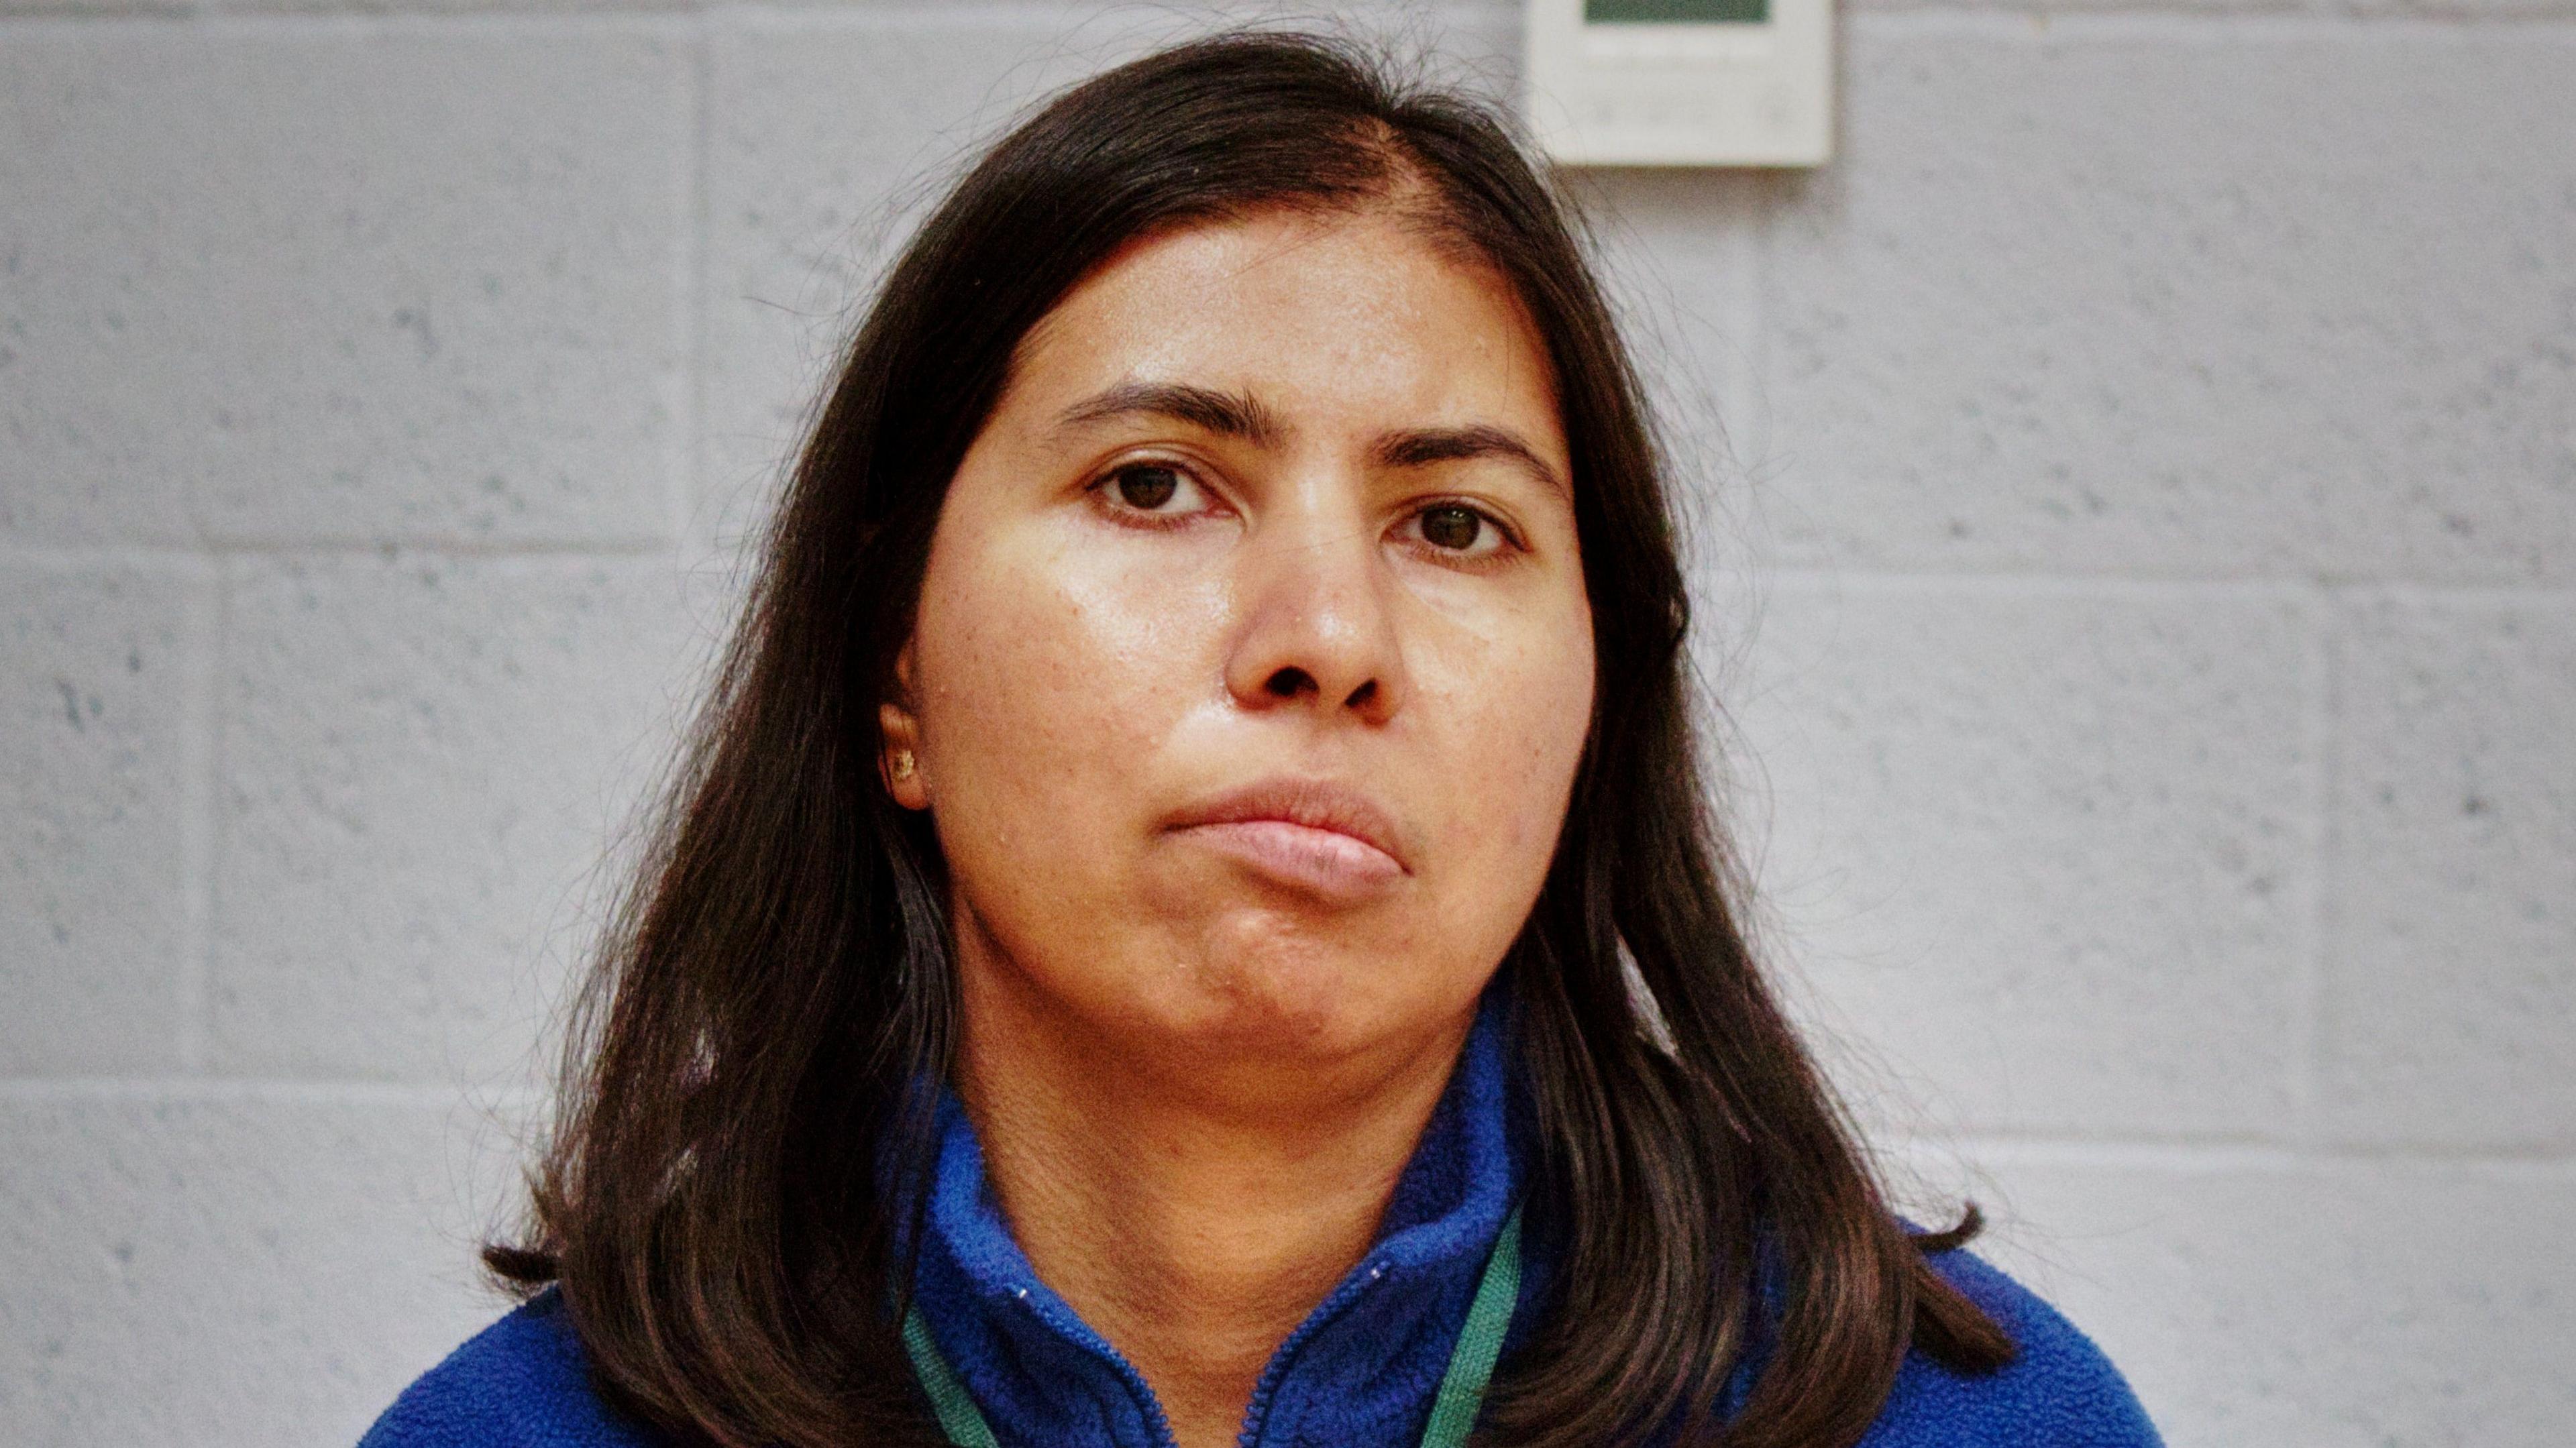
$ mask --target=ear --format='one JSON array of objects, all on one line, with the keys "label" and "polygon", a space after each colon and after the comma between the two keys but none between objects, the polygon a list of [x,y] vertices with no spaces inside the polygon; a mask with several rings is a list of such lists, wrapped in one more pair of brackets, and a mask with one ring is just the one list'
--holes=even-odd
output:
[{"label": "ear", "polygon": [[[927,810],[930,800],[920,725],[908,702],[916,696],[913,686],[913,647],[908,640],[897,658],[895,670],[898,699],[880,702],[879,721],[882,742],[878,762],[880,777],[890,796],[904,809]],[[909,760],[909,769],[898,769],[898,762]]]}]

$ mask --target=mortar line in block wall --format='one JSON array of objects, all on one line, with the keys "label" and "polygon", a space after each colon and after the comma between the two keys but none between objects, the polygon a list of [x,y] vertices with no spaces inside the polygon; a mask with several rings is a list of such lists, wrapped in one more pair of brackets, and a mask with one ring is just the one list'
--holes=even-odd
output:
[{"label": "mortar line in block wall", "polygon": [[1763,570],[1771,586],[1785,592],[1865,596],[1942,594],[1969,597],[2064,599],[2072,597],[2122,599],[2136,601],[2187,601],[2221,597],[2245,599],[2296,599],[2314,596],[2316,585],[2296,578],[2066,573],[2035,571],[1934,571],[1897,569],[1778,566]]},{"label": "mortar line in block wall", "polygon": [[[182,25],[225,32],[306,34],[502,30],[577,33],[584,30],[689,29],[706,19],[785,22],[846,31],[920,30],[926,28],[1063,28],[1099,18],[1099,12],[1173,21],[1176,35],[1192,21],[1223,25],[1229,17],[1124,4],[1085,7],[1060,0],[968,0],[964,3],[873,4],[858,8],[784,0],[780,3],[694,0],[609,0],[572,12],[548,0],[499,0],[480,9],[455,9],[437,0],[336,0],[308,6],[255,0],[106,0],[106,9],[0,12],[0,28],[84,30]],[[1248,23],[1347,22],[1368,33],[1426,20],[1438,31],[1485,28],[1501,22],[1518,27],[1518,4],[1412,6],[1388,0],[1335,12],[1318,10],[1241,14],[1229,18]]]},{"label": "mortar line in block wall", "polygon": [[708,181],[711,153],[713,62],[708,26],[701,17],[689,35],[684,102],[686,133],[679,163],[679,254],[676,260],[675,356],[679,365],[670,476],[666,496],[671,519],[670,534],[682,557],[694,556],[702,548],[694,526],[699,509],[705,464],[706,370],[704,323],[707,290],[710,202]]},{"label": "mortar line in block wall", "polygon": [[2353,580],[2338,582],[2329,591],[2338,601],[2375,600],[2410,607],[2524,607],[2557,608],[2576,607],[2576,586],[2461,585],[2409,580]]},{"label": "mortar line in block wall", "polygon": [[1758,522],[1763,509],[1759,485],[1754,481],[1769,451],[1772,428],[1767,404],[1770,363],[1768,303],[1774,257],[1774,222],[1778,212],[1770,177],[1746,176],[1730,195],[1741,199],[1747,222],[1733,231],[1728,308],[1734,313],[1733,374],[1722,383],[1722,403],[1728,414],[1721,418],[1735,470],[1727,482],[1745,490],[1745,516]]},{"label": "mortar line in block wall", "polygon": [[671,552],[671,540],[658,539],[647,542],[568,546],[559,542],[429,541],[388,542],[379,540],[222,542],[162,545],[149,543],[49,544],[0,542],[0,566],[72,568],[99,567],[162,570],[235,560],[259,563],[311,558],[328,561],[375,558],[391,561],[414,558],[560,558],[568,561],[648,559]]},{"label": "mortar line in block wall", "polygon": [[631,539],[587,541],[557,539],[501,540],[423,538],[404,540],[357,538],[292,539],[288,538],[218,540],[208,547],[217,556],[258,561],[281,561],[299,558],[348,559],[375,557],[390,560],[418,557],[441,558],[539,558],[628,560],[666,555],[673,546],[672,538],[639,536]]},{"label": "mortar line in block wall", "polygon": [[0,13],[0,29],[29,34],[58,33],[91,35],[113,30],[158,31],[180,29],[217,38],[381,38],[388,35],[429,37],[484,34],[554,36],[605,34],[676,36],[695,26],[695,7],[683,5],[609,5],[577,12],[547,7],[543,0],[513,10],[505,4],[483,9],[404,8],[399,2],[338,9],[230,8],[203,0],[186,0],[184,8],[156,10],[137,7],[105,11]]},{"label": "mortar line in block wall", "polygon": [[95,30],[111,26],[172,26],[200,21],[205,13],[202,0],[101,0],[89,0],[88,7],[77,11],[51,10],[0,10],[0,33],[33,31],[48,28]]},{"label": "mortar line in block wall", "polygon": [[1927,6],[1919,9],[1845,11],[1841,17],[1847,33],[1871,40],[1922,38],[1991,39],[2009,41],[2184,41],[2199,44],[2315,38],[2335,34],[2397,39],[2448,40],[2461,34],[2505,30],[2536,31],[2576,38],[2576,13],[2498,13],[2463,11],[2447,14],[2370,14],[2329,7],[2328,0],[2313,0],[2310,6],[2245,13],[2216,12],[2183,4],[2126,6],[2081,13],[2011,6]]},{"label": "mortar line in block wall", "polygon": [[182,930],[174,969],[177,1004],[175,1059],[181,1072],[202,1073],[210,1062],[214,893],[223,749],[220,690],[229,631],[231,571],[223,559],[201,559],[202,582],[187,612],[181,717],[182,827],[181,852]]},{"label": "mortar line in block wall", "polygon": [[198,1075],[162,1077],[36,1077],[0,1078],[0,1103],[162,1104],[239,1104],[454,1109],[523,1113],[547,1110],[553,1101],[550,1091],[530,1087],[482,1088],[423,1082],[241,1078]]},{"label": "mortar line in block wall", "polygon": [[2339,609],[2332,591],[2318,588],[2309,611],[2303,663],[2308,675],[2302,724],[2308,764],[2303,782],[2308,816],[2306,889],[2308,894],[2300,914],[2291,983],[2291,1059],[2289,1065],[2290,1137],[2312,1147],[2323,1139],[2324,1037],[2336,833],[2335,802],[2340,775],[2336,723],[2340,715],[2341,687],[2338,653]]},{"label": "mortar line in block wall", "polygon": [[[1724,204],[1742,213],[1740,223],[1722,228],[1720,253],[1725,263],[1719,306],[1721,352],[1713,388],[1721,448],[1709,459],[1715,475],[1674,479],[1678,492],[1703,491],[1692,525],[1708,525],[1705,534],[1688,535],[1693,592],[1717,600],[1712,618],[1732,615],[1739,620],[1720,668],[1730,673],[1742,668],[1757,640],[1776,574],[1753,561],[1769,556],[1776,535],[1766,483],[1772,426],[1766,397],[1770,362],[1768,297],[1773,259],[1773,191],[1768,177],[1739,173],[1721,193]],[[1694,629],[1705,636],[1709,626],[1695,623]]]},{"label": "mortar line in block wall", "polygon": [[2147,599],[2231,595],[2243,597],[2332,598],[2362,594],[2418,603],[2555,607],[2576,606],[2576,588],[2547,584],[2450,583],[2321,578],[2291,574],[2112,571],[2065,572],[2015,567],[1940,569],[1852,565],[1848,566],[1772,565],[1763,570],[1772,583],[1787,589],[1865,593],[1905,593],[1937,591],[1994,596],[2063,597],[2074,593]]},{"label": "mortar line in block wall", "polygon": [[2164,1140],[2001,1134],[1898,1140],[1887,1143],[1895,1152],[1928,1162],[1957,1161],[1990,1175],[2014,1166],[2040,1165],[2203,1174],[2224,1171],[2281,1173],[2298,1172],[2408,1171],[2576,1182],[2576,1148],[2538,1149],[2452,1148],[2435,1143],[2297,1146],[2246,1139]]},{"label": "mortar line in block wall", "polygon": [[1418,5],[1395,0],[1300,8],[1241,11],[1231,16],[1215,14],[1205,0],[1183,5],[1123,3],[1070,4],[1065,0],[917,0],[852,7],[805,3],[793,0],[680,0],[680,7],[714,18],[775,19],[857,29],[910,29],[929,23],[962,27],[1027,26],[1062,28],[1105,20],[1170,24],[1178,34],[1196,21],[1210,25],[1229,23],[1350,24],[1381,33],[1394,26],[1427,22],[1441,30],[1491,27],[1499,22],[1518,28],[1524,10],[1518,0]]}]

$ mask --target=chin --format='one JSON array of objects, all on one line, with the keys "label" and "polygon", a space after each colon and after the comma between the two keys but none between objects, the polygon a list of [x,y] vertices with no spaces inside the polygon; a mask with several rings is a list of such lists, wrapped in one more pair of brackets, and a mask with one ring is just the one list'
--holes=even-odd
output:
[{"label": "chin", "polygon": [[1340,1054],[1363,1044],[1384,1025],[1384,1011],[1376,1008],[1347,972],[1300,963],[1284,965],[1236,962],[1201,973],[1200,1006],[1180,1026],[1188,1034],[1234,1049],[1303,1056]]},{"label": "chin", "polygon": [[1476,987],[1466,986],[1463,1004],[1450,1001],[1420,974],[1430,962],[1408,961],[1405,952],[1273,937],[1207,953],[1186,971],[1186,996],[1167,1024],[1183,1038],[1251,1059],[1329,1062],[1439,1031],[1462,1011],[1472,1012]]}]

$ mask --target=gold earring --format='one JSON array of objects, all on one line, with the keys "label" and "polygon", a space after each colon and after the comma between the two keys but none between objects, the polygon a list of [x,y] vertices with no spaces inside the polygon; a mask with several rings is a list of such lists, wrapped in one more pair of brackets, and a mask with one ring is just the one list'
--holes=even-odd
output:
[{"label": "gold earring", "polygon": [[917,770],[912,750],[898,748],[893,754],[890,771],[893,779],[898,782],[911,780]]}]

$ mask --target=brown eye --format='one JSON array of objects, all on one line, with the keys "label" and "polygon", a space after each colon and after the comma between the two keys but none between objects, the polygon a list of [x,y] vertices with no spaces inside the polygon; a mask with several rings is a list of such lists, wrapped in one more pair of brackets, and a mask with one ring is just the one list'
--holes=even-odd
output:
[{"label": "brown eye", "polygon": [[1483,517],[1472,509],[1459,506],[1439,506],[1424,511],[1418,519],[1423,538],[1436,547],[1456,551],[1464,551],[1474,546],[1484,525]]},{"label": "brown eye", "polygon": [[1160,508],[1175,496],[1181,481],[1178,471],[1166,466],[1142,465],[1121,469],[1116,475],[1114,481],[1120,500],[1129,506],[1148,511]]}]

